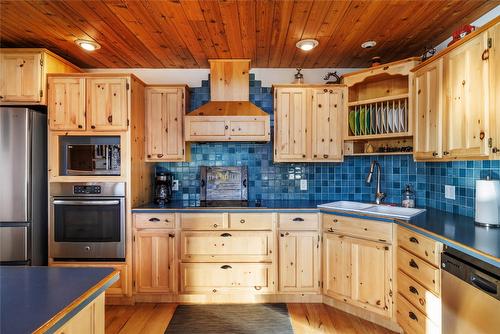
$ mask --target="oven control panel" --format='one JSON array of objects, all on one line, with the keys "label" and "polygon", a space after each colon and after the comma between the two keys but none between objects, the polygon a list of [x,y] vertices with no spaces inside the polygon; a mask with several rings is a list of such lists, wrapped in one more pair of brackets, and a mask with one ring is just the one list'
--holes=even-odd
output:
[{"label": "oven control panel", "polygon": [[76,194],[101,194],[101,186],[97,185],[75,185],[73,188],[73,193]]}]

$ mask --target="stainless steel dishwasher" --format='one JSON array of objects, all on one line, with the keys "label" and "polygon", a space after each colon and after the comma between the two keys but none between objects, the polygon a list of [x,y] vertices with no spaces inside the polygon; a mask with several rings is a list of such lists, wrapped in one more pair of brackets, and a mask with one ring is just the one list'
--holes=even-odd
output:
[{"label": "stainless steel dishwasher", "polygon": [[442,273],[442,333],[447,334],[473,334],[500,333],[500,295],[499,290],[500,268],[490,264],[450,247],[446,247],[442,255],[441,263]]}]

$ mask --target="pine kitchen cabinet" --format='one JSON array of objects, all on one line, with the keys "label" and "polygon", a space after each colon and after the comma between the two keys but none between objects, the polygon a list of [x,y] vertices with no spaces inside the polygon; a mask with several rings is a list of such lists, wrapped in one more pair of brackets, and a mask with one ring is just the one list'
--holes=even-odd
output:
[{"label": "pine kitchen cabinet", "polygon": [[499,66],[497,46],[500,42],[499,33],[500,19],[496,19],[412,70],[415,76],[413,86],[414,106],[416,110],[415,148],[414,157],[420,161],[440,161],[482,159],[498,159],[498,113],[499,108],[497,95]]},{"label": "pine kitchen cabinet", "polygon": [[[327,296],[364,309],[388,318],[392,317],[393,274],[392,247],[390,243],[392,239],[392,224],[384,222],[358,218],[354,218],[323,214],[323,293]],[[358,223],[362,223],[364,227],[360,228]],[[341,226],[338,230],[337,225]]]},{"label": "pine kitchen cabinet", "polygon": [[79,68],[60,57],[45,49],[0,49],[0,63],[2,75],[0,77],[0,104],[43,104],[47,104],[46,77],[48,73],[78,73],[82,71]]},{"label": "pine kitchen cabinet", "polygon": [[176,262],[176,254],[175,231],[163,230],[141,230],[136,232],[134,237],[136,262],[135,260],[135,291],[138,293],[171,293],[175,291],[177,274]]},{"label": "pine kitchen cabinet", "polygon": [[130,87],[129,78],[116,76],[99,77],[87,75],[70,76],[66,75],[49,75],[48,80],[48,95],[49,129],[58,131],[126,131],[129,124],[128,114],[130,94]]},{"label": "pine kitchen cabinet", "polygon": [[344,85],[274,85],[275,128],[274,161],[279,162],[315,162],[320,161],[331,162],[343,160],[341,126],[345,101],[346,89]]},{"label": "pine kitchen cabinet", "polygon": [[146,161],[185,161],[186,157],[186,147],[183,134],[184,126],[184,118],[188,97],[188,91],[187,86],[148,86],[146,90]]},{"label": "pine kitchen cabinet", "polygon": [[279,292],[286,293],[310,293],[319,294],[321,289],[320,285],[321,277],[321,237],[319,233],[319,215],[316,213],[278,213],[279,272]]}]

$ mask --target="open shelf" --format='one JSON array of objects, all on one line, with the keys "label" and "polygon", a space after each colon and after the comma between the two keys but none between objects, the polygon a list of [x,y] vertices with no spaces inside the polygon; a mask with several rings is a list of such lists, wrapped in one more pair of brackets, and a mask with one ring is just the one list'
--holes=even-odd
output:
[{"label": "open shelf", "polygon": [[355,106],[364,105],[382,102],[385,102],[394,100],[407,99],[409,94],[405,93],[406,94],[400,94],[391,96],[387,96],[363,100],[350,102],[349,101],[348,106]]}]

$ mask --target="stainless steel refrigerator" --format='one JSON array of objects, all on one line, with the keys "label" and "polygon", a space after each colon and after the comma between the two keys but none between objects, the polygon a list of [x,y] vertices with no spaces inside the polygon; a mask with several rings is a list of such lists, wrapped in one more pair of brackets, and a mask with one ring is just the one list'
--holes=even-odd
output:
[{"label": "stainless steel refrigerator", "polygon": [[0,264],[25,265],[47,265],[47,204],[47,117],[44,109],[38,110],[22,107],[0,107]]}]

